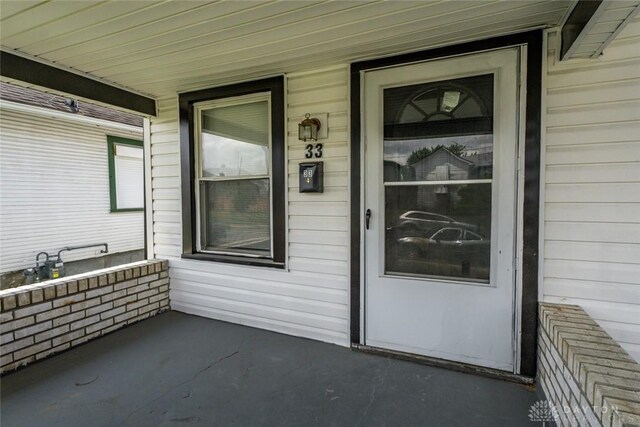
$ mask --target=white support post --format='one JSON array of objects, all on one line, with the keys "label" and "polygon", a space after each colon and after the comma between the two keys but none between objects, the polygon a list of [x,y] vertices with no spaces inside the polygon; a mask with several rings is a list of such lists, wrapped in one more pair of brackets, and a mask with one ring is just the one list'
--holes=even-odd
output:
[{"label": "white support post", "polygon": [[154,244],[153,210],[152,180],[151,151],[151,136],[150,121],[146,116],[143,120],[143,143],[144,151],[145,207],[146,245],[146,259],[152,259],[155,257]]}]

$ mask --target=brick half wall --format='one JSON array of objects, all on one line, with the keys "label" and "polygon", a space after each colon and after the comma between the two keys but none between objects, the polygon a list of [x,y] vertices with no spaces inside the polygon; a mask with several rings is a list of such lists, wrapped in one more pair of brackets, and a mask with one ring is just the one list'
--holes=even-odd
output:
[{"label": "brick half wall", "polygon": [[556,423],[561,426],[603,426],[607,427],[636,426],[640,425],[640,366],[579,306],[542,303],[540,307],[540,317],[538,348],[538,380],[546,399],[555,407],[557,414]]},{"label": "brick half wall", "polygon": [[0,373],[5,373],[90,340],[169,309],[169,278],[167,261],[151,260],[144,262],[26,286],[0,292],[1,307],[0,316]]}]

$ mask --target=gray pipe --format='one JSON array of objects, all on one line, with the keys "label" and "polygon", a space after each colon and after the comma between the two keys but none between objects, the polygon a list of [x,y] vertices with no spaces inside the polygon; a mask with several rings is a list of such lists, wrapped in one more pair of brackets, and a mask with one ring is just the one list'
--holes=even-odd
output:
[{"label": "gray pipe", "polygon": [[74,250],[87,248],[100,246],[104,246],[104,249],[99,252],[102,253],[108,253],[108,244],[106,243],[100,243],[96,244],[92,244],[76,246],[69,246],[65,247],[58,252],[57,256],[58,260],[61,260],[61,253],[65,251],[70,251]]}]

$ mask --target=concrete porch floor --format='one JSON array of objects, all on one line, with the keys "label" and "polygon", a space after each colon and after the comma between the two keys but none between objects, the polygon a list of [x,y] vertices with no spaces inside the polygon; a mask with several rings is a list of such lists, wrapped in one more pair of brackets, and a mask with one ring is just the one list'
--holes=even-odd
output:
[{"label": "concrete porch floor", "polygon": [[145,426],[190,424],[201,425],[326,425],[349,426],[353,425],[532,426],[528,418],[529,407],[537,400],[535,392],[527,387],[503,381],[353,351],[337,346],[174,312],[168,312],[5,376],[1,381],[1,426]]}]

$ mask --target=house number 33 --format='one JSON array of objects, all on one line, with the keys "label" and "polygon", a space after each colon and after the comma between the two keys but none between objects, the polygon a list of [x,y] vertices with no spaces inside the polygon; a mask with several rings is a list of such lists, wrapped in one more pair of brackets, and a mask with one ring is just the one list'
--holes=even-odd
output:
[{"label": "house number 33", "polygon": [[314,146],[315,145],[311,144],[306,145],[305,150],[306,148],[305,157],[307,159],[315,157],[318,158],[322,158],[323,154],[323,144],[319,143]]}]

